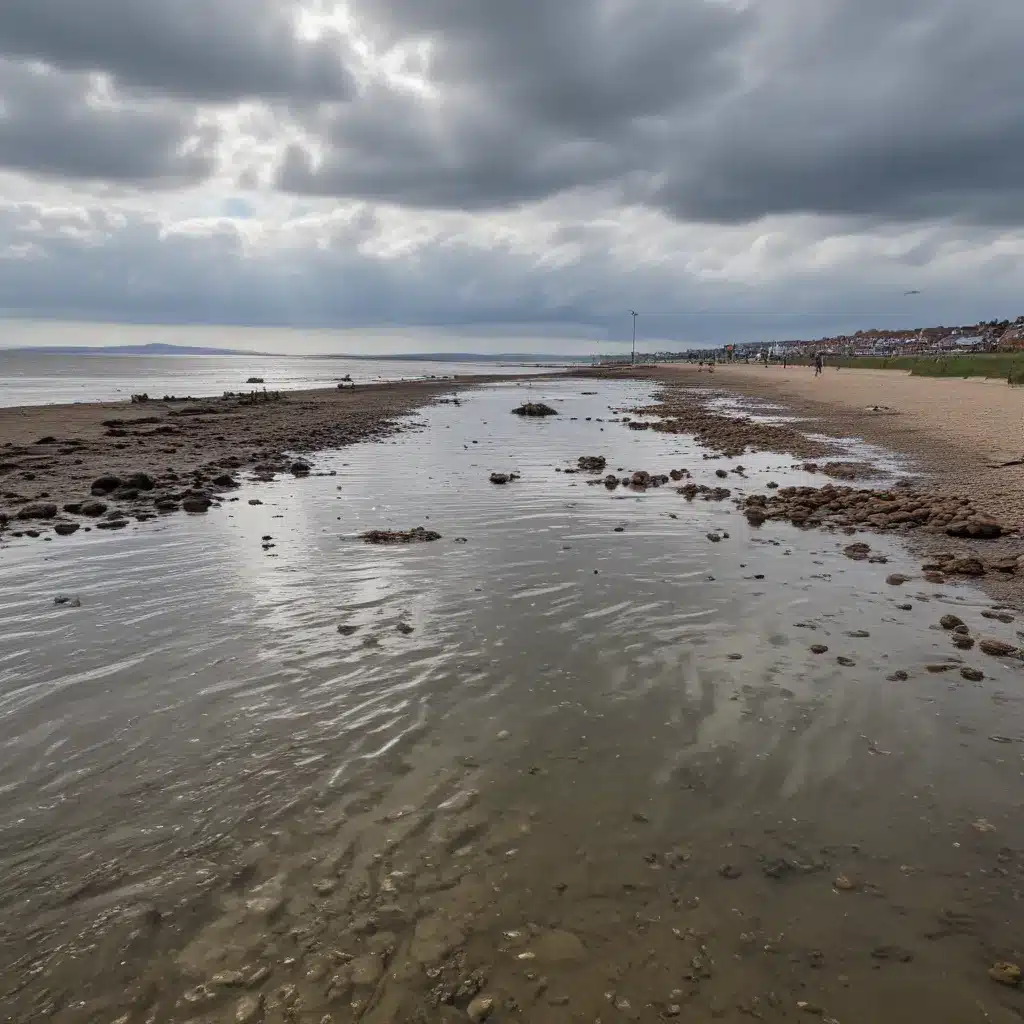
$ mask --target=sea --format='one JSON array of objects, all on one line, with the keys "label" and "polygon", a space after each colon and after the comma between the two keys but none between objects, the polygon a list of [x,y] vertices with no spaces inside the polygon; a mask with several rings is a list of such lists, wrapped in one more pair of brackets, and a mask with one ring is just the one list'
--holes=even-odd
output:
[{"label": "sea", "polygon": [[[347,377],[359,385],[386,381],[489,374],[535,374],[551,372],[552,367],[494,362],[413,361],[277,356],[195,355],[131,355],[77,354],[0,351],[0,407],[128,400],[133,393],[147,393],[152,397],[174,396],[212,397],[228,391],[246,391],[258,386],[280,391],[335,387],[335,383]],[[264,379],[260,386],[246,383],[251,376]]]}]

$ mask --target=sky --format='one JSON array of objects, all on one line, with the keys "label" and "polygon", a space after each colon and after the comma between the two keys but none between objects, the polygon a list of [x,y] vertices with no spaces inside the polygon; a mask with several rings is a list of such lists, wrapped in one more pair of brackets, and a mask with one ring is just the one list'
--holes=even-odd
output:
[{"label": "sky", "polygon": [[1024,60],[1024,6],[1017,0],[246,0],[4,0],[0,5],[0,314],[10,318],[143,324],[216,324],[345,328],[345,335],[295,333],[294,350],[362,349],[408,328],[411,351],[451,335],[451,349],[506,349],[509,336],[557,352],[567,340],[629,341],[634,308],[642,348],[670,339],[704,343],[818,336],[866,327],[964,323],[1020,315],[1024,248]]}]

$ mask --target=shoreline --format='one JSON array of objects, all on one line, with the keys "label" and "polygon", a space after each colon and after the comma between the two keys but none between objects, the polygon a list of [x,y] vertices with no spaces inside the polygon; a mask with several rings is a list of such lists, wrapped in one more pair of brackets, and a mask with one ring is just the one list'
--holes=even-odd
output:
[{"label": "shoreline", "polygon": [[401,419],[453,393],[484,384],[520,380],[519,375],[495,374],[285,392],[204,399],[154,400],[133,404],[125,401],[0,408],[0,536],[61,537],[92,528],[111,530],[180,510],[200,514],[230,496],[248,472],[247,480],[271,480],[278,472],[306,476],[313,467],[303,456],[368,440],[384,439],[412,426]]},{"label": "shoreline", "polygon": [[[810,435],[839,440],[860,439],[910,459],[917,471],[903,475],[917,501],[944,509],[960,501],[978,521],[1000,524],[1000,536],[987,538],[947,534],[944,526],[856,522],[860,532],[898,532],[914,554],[921,556],[933,583],[944,575],[935,568],[938,555],[977,562],[969,575],[992,597],[1024,609],[1024,464],[1011,464],[1024,459],[1024,393],[1000,381],[913,377],[898,370],[829,370],[819,379],[807,368],[718,366],[713,374],[690,365],[664,364],[646,367],[593,370],[584,376],[641,380],[664,387],[662,414],[674,415],[684,410],[671,402],[688,388],[737,394],[761,407],[748,411],[793,417],[785,424],[754,424],[744,440],[771,450],[782,450],[800,460],[827,450],[827,443],[816,444]],[[853,477],[822,480],[822,485],[870,491],[873,497],[888,494],[888,489],[868,488]],[[709,420],[712,437],[723,416],[703,413],[695,418]],[[776,502],[771,518],[788,518],[791,509]],[[720,424],[716,430],[727,439],[735,432]],[[806,525],[835,528],[815,517]],[[684,409],[688,419],[693,399],[691,390]],[[840,490],[839,504],[853,497]]]}]

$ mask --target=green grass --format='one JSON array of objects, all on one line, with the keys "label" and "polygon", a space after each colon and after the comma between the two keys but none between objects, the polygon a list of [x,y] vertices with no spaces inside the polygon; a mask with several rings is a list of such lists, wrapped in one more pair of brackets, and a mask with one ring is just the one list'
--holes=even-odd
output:
[{"label": "green grass", "polygon": [[910,371],[912,375],[935,377],[982,377],[1003,379],[1016,386],[1024,386],[1024,353],[980,353],[976,354],[953,354],[946,356],[895,356],[890,358],[866,356],[826,356],[826,367],[836,366],[871,369],[894,369]]}]

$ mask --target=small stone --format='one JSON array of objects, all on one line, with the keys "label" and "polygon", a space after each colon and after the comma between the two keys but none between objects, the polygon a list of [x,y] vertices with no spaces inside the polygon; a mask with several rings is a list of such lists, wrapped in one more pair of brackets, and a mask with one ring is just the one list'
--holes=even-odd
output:
[{"label": "small stone", "polygon": [[245,977],[242,971],[223,971],[213,975],[209,982],[210,986],[223,987],[241,987],[245,982]]},{"label": "small stone", "polygon": [[438,810],[444,813],[457,813],[468,809],[475,803],[479,796],[478,790],[468,789],[459,791],[438,805]]},{"label": "small stone", "polygon": [[399,622],[396,627],[396,631],[403,635],[408,635],[414,632],[414,628],[406,622]]},{"label": "small stone", "polygon": [[896,606],[898,610],[903,611],[910,611],[913,609],[913,605],[909,603],[905,603],[903,604],[899,604]]},{"label": "small stone", "polygon": [[741,877],[744,871],[739,867],[728,863],[723,865],[717,870],[720,876],[728,880],[735,880]]},{"label": "small stone", "polygon": [[491,1014],[494,1008],[494,1000],[491,996],[482,995],[476,997],[469,1003],[466,1013],[470,1020],[477,1024],[487,1019]]},{"label": "small stone", "polygon": [[909,577],[901,574],[892,574],[886,578],[886,584],[893,586],[900,586],[909,581]]},{"label": "small stone", "polygon": [[742,659],[742,654],[736,653],[730,653],[728,656],[728,660],[737,661]]},{"label": "small stone", "polygon": [[991,979],[1002,985],[1013,987],[1019,987],[1021,984],[1021,969],[1018,965],[1006,962],[997,962],[989,969],[988,974]]},{"label": "small stone", "polygon": [[965,666],[960,669],[960,674],[963,679],[973,682],[980,682],[985,678],[984,673],[979,669],[967,666]]},{"label": "small stone", "polygon": [[336,885],[336,881],[329,879],[319,879],[313,882],[313,887],[316,893],[323,897],[331,895],[335,891]]},{"label": "small stone", "polygon": [[825,645],[821,644],[815,644],[810,647],[810,652],[816,655],[820,655],[828,652],[829,648]]},{"label": "small stone", "polygon": [[259,986],[269,978],[271,974],[271,968],[266,965],[261,965],[247,976],[245,980],[246,987],[253,988]]},{"label": "small stone", "polygon": [[58,522],[54,527],[54,531],[57,535],[64,536],[69,536],[80,530],[80,525],[75,522]]},{"label": "small stone", "polygon": [[940,624],[943,629],[952,630],[964,625],[963,620],[952,614],[945,614],[940,620]]},{"label": "small stone", "polygon": [[853,891],[857,888],[856,884],[843,874],[839,874],[834,881],[834,886],[837,890],[844,891]]},{"label": "small stone", "polygon": [[235,1014],[235,1018],[236,1024],[251,1024],[257,1020],[261,1014],[263,1005],[262,995],[248,995],[241,998],[236,1005]]},{"label": "small stone", "polygon": [[981,834],[991,833],[996,831],[996,827],[990,823],[986,818],[980,818],[971,823],[971,827],[977,832]]},{"label": "small stone", "polygon": [[837,656],[837,663],[841,666],[847,667],[851,667],[855,666],[856,662],[854,660],[844,656]]},{"label": "small stone", "polygon": [[997,657],[1006,657],[1014,655],[1018,653],[1018,649],[1014,646],[1001,640],[989,638],[985,638],[979,641],[979,649],[986,654]]},{"label": "small stone", "polygon": [[61,595],[54,598],[54,605],[60,607],[72,607],[76,608],[81,606],[80,598],[63,595]]},{"label": "small stone", "polygon": [[909,678],[909,674],[904,670],[897,670],[897,671],[888,676],[887,680],[892,682],[901,681],[907,681]]}]

